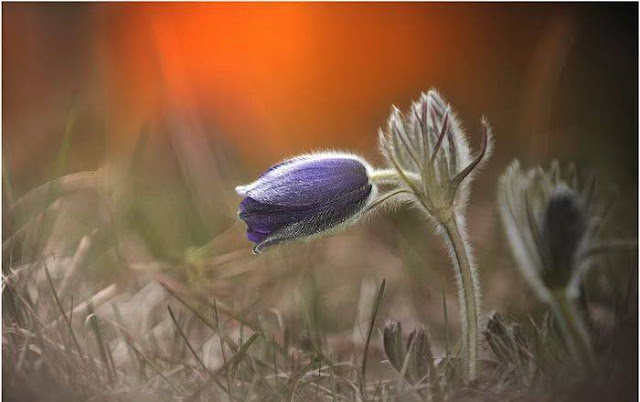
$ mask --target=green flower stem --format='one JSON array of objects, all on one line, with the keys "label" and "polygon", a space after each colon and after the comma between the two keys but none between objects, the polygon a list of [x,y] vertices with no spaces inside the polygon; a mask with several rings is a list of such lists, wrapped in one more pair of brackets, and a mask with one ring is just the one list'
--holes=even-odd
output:
[{"label": "green flower stem", "polygon": [[464,376],[467,381],[471,381],[475,379],[477,374],[479,320],[480,301],[478,292],[479,288],[470,253],[465,242],[455,215],[456,214],[452,214],[449,219],[440,222],[446,232],[450,245],[453,250],[453,256],[457,279],[458,295],[461,301],[460,305],[463,334],[463,342]]},{"label": "green flower stem", "polygon": [[588,368],[593,368],[595,364],[592,348],[588,332],[584,323],[580,312],[576,309],[574,301],[565,291],[558,291],[553,293],[553,298],[555,305],[550,307],[559,325],[562,336],[570,352],[583,367]]},{"label": "green flower stem", "polygon": [[[378,184],[387,184],[396,183],[401,179],[398,175],[396,169],[377,169],[371,173],[370,177],[372,181]],[[414,173],[410,172],[404,172],[404,174],[407,178],[415,183],[420,183],[420,176]]]},{"label": "green flower stem", "polygon": [[375,181],[393,180],[397,179],[397,172],[393,169],[379,169],[374,171],[371,175],[372,180]]}]

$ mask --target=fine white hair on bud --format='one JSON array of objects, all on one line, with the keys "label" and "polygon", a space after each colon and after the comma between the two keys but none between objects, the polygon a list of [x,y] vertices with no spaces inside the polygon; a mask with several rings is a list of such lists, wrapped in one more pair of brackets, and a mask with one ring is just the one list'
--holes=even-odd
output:
[{"label": "fine white hair on bud", "polygon": [[397,107],[393,106],[385,129],[379,131],[379,143],[381,151],[390,168],[395,170],[402,184],[436,221],[447,218],[453,209],[462,211],[467,203],[471,178],[488,159],[493,149],[493,141],[490,127],[486,119],[482,120],[483,131],[482,144],[477,154],[472,155],[463,128],[451,106],[445,102],[438,92],[434,89],[420,95],[420,100],[413,102],[407,113],[402,113]]}]

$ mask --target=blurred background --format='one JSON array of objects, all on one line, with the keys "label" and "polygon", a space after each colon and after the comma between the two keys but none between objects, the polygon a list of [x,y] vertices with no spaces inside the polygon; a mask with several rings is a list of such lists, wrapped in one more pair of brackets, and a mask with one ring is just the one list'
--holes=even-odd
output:
[{"label": "blurred background", "polygon": [[[3,6],[3,122],[4,156],[17,184],[27,188],[45,181],[71,105],[76,108],[75,134],[71,137],[68,171],[94,169],[114,153],[129,152],[144,131],[155,137],[160,129],[174,131],[172,124],[190,125],[181,136],[202,138],[212,148],[232,148],[235,162],[249,170],[248,179],[279,158],[314,149],[333,148],[352,149],[377,161],[376,130],[384,123],[392,103],[404,108],[423,91],[436,86],[459,111],[471,134],[479,134],[479,117],[486,115],[494,127],[499,145],[487,179],[515,156],[527,164],[559,158],[585,164],[630,190],[636,185],[637,135],[637,8],[634,4],[618,5],[320,4],[50,4],[7,4]],[[493,199],[492,180],[486,180],[488,195],[478,191],[480,199]]]},{"label": "blurred background", "polygon": [[[272,164],[294,154],[330,148],[352,150],[378,165],[377,128],[383,126],[393,103],[403,109],[428,88],[437,87],[458,112],[475,147],[480,143],[482,115],[493,125],[496,141],[495,155],[474,185],[469,211],[469,228],[482,275],[486,311],[498,308],[517,318],[531,311],[531,298],[507,251],[496,210],[496,180],[511,160],[518,157],[525,166],[574,161],[582,171],[596,173],[605,191],[615,182],[619,197],[611,231],[618,237],[637,238],[638,128],[638,4],[227,4],[2,4],[3,61],[3,205],[10,205],[34,188],[53,179],[78,172],[90,172],[67,180],[75,186],[62,204],[33,203],[18,214],[3,213],[3,241],[13,237],[39,211],[33,205],[55,206],[55,217],[35,231],[29,243],[10,248],[13,261],[30,262],[37,256],[75,257],[82,239],[91,239],[91,256],[76,274],[89,295],[113,283],[127,290],[133,275],[161,275],[190,290],[217,297],[247,314],[272,308],[336,333],[350,330],[367,278],[388,280],[383,316],[433,325],[436,342],[444,340],[442,290],[446,292],[450,317],[456,317],[453,275],[442,243],[414,210],[379,215],[336,236],[253,256],[235,212],[239,200],[233,187],[251,180]],[[625,256],[624,273],[635,257]]]}]

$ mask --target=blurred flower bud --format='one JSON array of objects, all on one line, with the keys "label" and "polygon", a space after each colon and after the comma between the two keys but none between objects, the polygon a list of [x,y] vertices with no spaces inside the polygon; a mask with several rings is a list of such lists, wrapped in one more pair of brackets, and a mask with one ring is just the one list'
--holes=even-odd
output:
[{"label": "blurred flower bud", "polygon": [[593,179],[582,183],[577,176],[575,168],[572,164],[564,176],[560,170],[557,162],[552,163],[551,168],[546,171],[538,167],[523,173],[516,159],[500,178],[498,191],[501,219],[517,266],[538,298],[545,303],[553,315],[564,341],[572,356],[588,368],[594,364],[590,335],[582,314],[576,307],[582,284],[581,279],[586,265],[583,250],[588,250],[597,239],[607,211],[610,205],[600,203],[596,193],[596,185]]},{"label": "blurred flower bud", "polygon": [[532,355],[530,352],[530,348],[529,343],[526,338],[521,327],[517,324],[513,324],[511,330],[513,338],[520,361],[522,365],[531,361]]},{"label": "blurred flower bud", "polygon": [[435,366],[435,361],[431,348],[429,332],[423,326],[411,332],[407,341],[406,348],[402,340],[402,332],[401,323],[394,321],[390,321],[386,323],[383,334],[383,340],[384,350],[393,368],[399,373],[403,373],[403,369],[406,369],[406,374],[410,382],[416,385],[421,384],[427,384],[426,389],[432,400],[442,400],[442,392],[437,372]]},{"label": "blurred flower bud", "polygon": [[571,190],[565,186],[558,186],[553,191],[548,200],[544,214],[542,228],[542,236],[548,261],[542,272],[542,279],[549,288],[555,289],[564,287],[571,280],[575,257],[586,230],[586,219],[583,201]]},{"label": "blurred flower bud", "polygon": [[400,322],[394,321],[388,321],[384,327],[383,336],[383,344],[385,353],[389,361],[395,370],[399,372],[401,371],[406,355],[406,350],[404,342],[402,340],[402,328]]},{"label": "blurred flower bud", "polygon": [[354,222],[361,217],[369,204],[376,196],[377,189],[370,179],[371,167],[362,159],[353,155],[344,153],[319,153],[299,156],[285,161],[272,167],[253,183],[235,188],[238,194],[245,197],[239,207],[239,217],[247,223],[247,238],[255,243],[254,252],[259,252],[265,247],[289,240],[307,238]]},{"label": "blurred flower bud", "polygon": [[515,160],[500,178],[498,191],[500,214],[508,242],[521,272],[541,301],[548,301],[552,298],[549,291],[564,290],[571,284],[575,287],[581,273],[579,257],[580,251],[594,243],[603,222],[602,218],[608,206],[600,201],[596,193],[594,179],[581,184],[577,177],[575,167],[571,166],[566,175],[561,174],[558,163],[554,162],[546,172],[540,167],[524,172],[520,170],[519,162]]},{"label": "blurred flower bud", "polygon": [[428,332],[423,326],[411,332],[407,343],[410,350],[410,355],[409,374],[414,382],[424,381],[428,373],[433,362],[433,356],[431,348],[430,339]]},{"label": "blurred flower bud", "polygon": [[507,365],[511,363],[512,358],[511,354],[512,344],[507,326],[501,314],[497,312],[493,312],[490,316],[487,322],[487,327],[485,333],[485,337],[491,350],[497,358],[503,365]]},{"label": "blurred flower bud", "polygon": [[528,342],[523,333],[521,327],[516,324],[507,324],[501,314],[497,312],[493,312],[488,319],[485,333],[485,337],[490,348],[500,363],[506,367],[514,368],[515,367],[521,370],[529,363],[530,358]]}]

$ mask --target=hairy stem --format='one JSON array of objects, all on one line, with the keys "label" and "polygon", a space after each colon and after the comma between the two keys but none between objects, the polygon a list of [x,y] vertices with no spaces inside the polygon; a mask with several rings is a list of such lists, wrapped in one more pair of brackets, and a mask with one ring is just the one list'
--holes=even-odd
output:
[{"label": "hairy stem", "polygon": [[466,244],[455,214],[441,223],[446,233],[448,241],[453,252],[452,255],[456,272],[457,283],[463,333],[463,343],[464,376],[467,381],[475,380],[477,374],[479,319],[480,304],[477,278],[469,250]]},{"label": "hairy stem", "polygon": [[[396,183],[401,180],[396,169],[375,169],[370,175],[371,180],[375,183],[380,184],[387,184]],[[404,171],[403,174],[410,180],[416,183],[419,183],[421,179],[419,175],[412,172]]]},{"label": "hairy stem", "polygon": [[395,170],[393,169],[378,169],[371,173],[371,178],[374,182],[381,181],[392,180],[396,180],[397,178],[397,174]]}]

